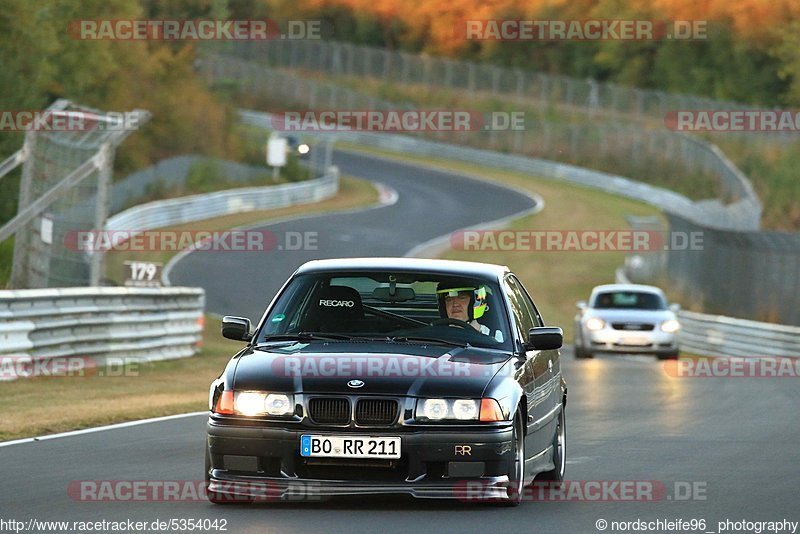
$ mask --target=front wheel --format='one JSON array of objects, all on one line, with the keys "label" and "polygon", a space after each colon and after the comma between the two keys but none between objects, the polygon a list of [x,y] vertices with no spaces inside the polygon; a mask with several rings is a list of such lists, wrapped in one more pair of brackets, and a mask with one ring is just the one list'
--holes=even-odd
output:
[{"label": "front wheel", "polygon": [[676,351],[664,354],[658,354],[657,357],[658,360],[674,360],[679,358],[679,351],[676,350]]},{"label": "front wheel", "polygon": [[559,416],[557,428],[553,440],[553,460],[554,468],[550,471],[544,472],[538,477],[540,480],[551,481],[559,485],[563,482],[565,473],[566,459],[566,425],[565,408],[563,404]]},{"label": "front wheel", "polygon": [[585,349],[583,346],[576,343],[574,346],[574,354],[576,359],[583,359],[592,358],[593,354]]},{"label": "front wheel", "polygon": [[507,496],[501,503],[507,506],[517,506],[522,502],[523,490],[525,475],[525,467],[524,444],[525,438],[522,412],[520,407],[513,429],[512,438],[514,456],[510,462],[508,473],[509,481],[507,489]]}]

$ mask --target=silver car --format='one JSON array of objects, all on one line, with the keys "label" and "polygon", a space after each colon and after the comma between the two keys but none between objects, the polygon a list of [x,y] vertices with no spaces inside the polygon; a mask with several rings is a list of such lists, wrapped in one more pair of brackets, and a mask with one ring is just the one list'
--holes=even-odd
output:
[{"label": "silver car", "polygon": [[679,308],[677,304],[669,305],[664,294],[658,287],[635,284],[608,284],[595,287],[592,291],[588,304],[584,301],[577,302],[578,310],[575,319],[575,357],[580,358],[591,358],[597,352],[612,353],[622,353],[651,354],[661,359],[673,359],[678,357],[679,351],[676,336],[680,326],[675,313]]}]

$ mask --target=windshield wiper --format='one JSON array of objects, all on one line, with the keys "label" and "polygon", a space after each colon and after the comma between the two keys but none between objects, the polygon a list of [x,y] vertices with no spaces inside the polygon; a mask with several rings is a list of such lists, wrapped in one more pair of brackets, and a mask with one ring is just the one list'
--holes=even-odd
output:
[{"label": "windshield wiper", "polygon": [[438,338],[417,336],[396,336],[388,339],[391,340],[389,341],[402,343],[407,342],[411,342],[432,343],[445,345],[466,348],[470,347],[469,343],[451,341]]},{"label": "windshield wiper", "polygon": [[300,333],[286,334],[274,334],[265,336],[256,346],[259,346],[274,341],[303,341],[326,340],[350,340],[354,337],[345,334],[308,332],[298,332]]}]

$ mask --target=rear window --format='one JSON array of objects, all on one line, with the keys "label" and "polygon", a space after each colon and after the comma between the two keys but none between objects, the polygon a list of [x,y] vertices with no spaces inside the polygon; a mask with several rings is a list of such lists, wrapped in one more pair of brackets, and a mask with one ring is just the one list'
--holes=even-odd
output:
[{"label": "rear window", "polygon": [[635,309],[658,310],[666,309],[666,303],[660,295],[648,292],[628,291],[615,291],[611,292],[603,292],[597,294],[591,307],[603,309]]}]

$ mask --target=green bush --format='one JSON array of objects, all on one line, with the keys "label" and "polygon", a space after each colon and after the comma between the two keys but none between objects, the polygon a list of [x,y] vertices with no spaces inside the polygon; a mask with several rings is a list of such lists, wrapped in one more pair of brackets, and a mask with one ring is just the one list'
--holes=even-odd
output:
[{"label": "green bush", "polygon": [[13,254],[14,244],[14,238],[12,237],[0,243],[0,288],[6,288],[10,280],[11,274]]},{"label": "green bush", "polygon": [[184,189],[192,193],[206,193],[225,188],[230,182],[217,161],[210,158],[205,158],[193,163],[188,172],[185,183]]}]

